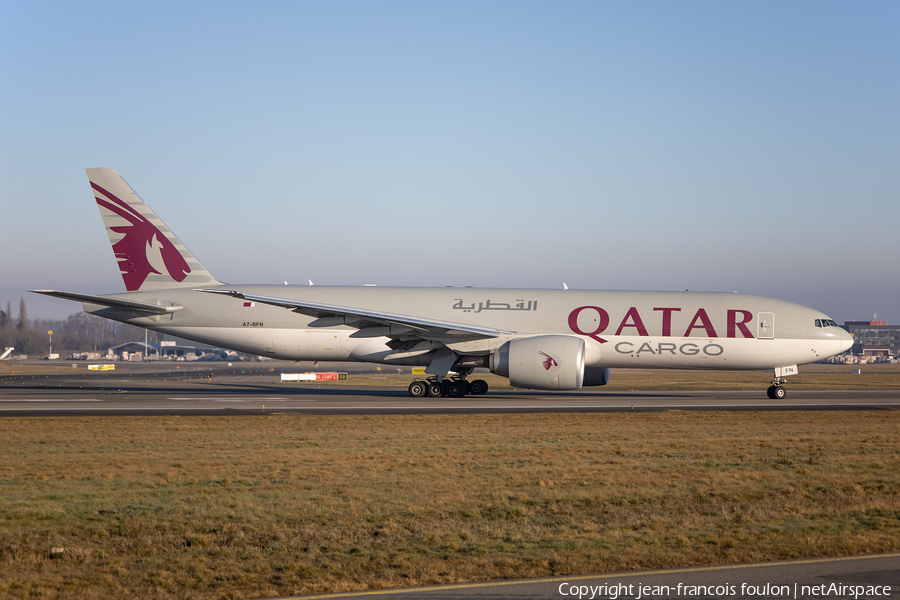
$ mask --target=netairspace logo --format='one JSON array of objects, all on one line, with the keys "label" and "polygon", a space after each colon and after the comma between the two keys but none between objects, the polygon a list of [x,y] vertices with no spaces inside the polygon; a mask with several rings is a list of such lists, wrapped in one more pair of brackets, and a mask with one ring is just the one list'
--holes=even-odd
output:
[{"label": "netairspace logo", "polygon": [[559,585],[559,592],[561,596],[592,600],[615,600],[626,597],[641,600],[645,598],[702,597],[786,598],[793,599],[813,597],[851,599],[887,597],[891,595],[891,586],[863,585],[850,585],[839,583],[812,585],[792,584],[794,585],[751,584],[743,583],[739,585],[726,583],[722,585],[688,585],[680,583],[675,585],[607,584],[597,586],[572,584],[565,582]]}]

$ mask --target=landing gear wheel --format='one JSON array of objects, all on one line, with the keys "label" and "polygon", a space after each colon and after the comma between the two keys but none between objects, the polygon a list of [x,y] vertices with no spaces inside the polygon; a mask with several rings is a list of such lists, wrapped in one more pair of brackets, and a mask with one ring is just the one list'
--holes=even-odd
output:
[{"label": "landing gear wheel", "polygon": [[786,392],[785,388],[779,385],[773,385],[768,388],[767,392],[767,396],[771,399],[780,400],[786,397]]},{"label": "landing gear wheel", "polygon": [[426,396],[431,397],[442,397],[442,387],[440,383],[434,382],[426,382]]},{"label": "landing gear wheel", "polygon": [[487,393],[488,389],[488,384],[483,380],[473,380],[469,385],[469,392],[473,395],[482,395]]},{"label": "landing gear wheel", "polygon": [[773,399],[775,399],[774,392],[775,388],[774,384],[767,389],[767,394],[768,398]]},{"label": "landing gear wheel", "polygon": [[426,383],[421,381],[415,381],[410,384],[408,390],[410,397],[422,397],[426,395],[427,387]]},{"label": "landing gear wheel", "polygon": [[465,396],[467,391],[467,385],[464,381],[458,380],[451,380],[445,379],[442,383],[443,395],[444,397],[460,398]]}]

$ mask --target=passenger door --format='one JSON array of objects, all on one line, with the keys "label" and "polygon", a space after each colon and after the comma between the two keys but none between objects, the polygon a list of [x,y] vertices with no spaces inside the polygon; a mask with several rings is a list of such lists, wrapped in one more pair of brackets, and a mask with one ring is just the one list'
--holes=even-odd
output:
[{"label": "passenger door", "polygon": [[760,312],[758,315],[758,339],[774,339],[775,316],[773,312]]}]

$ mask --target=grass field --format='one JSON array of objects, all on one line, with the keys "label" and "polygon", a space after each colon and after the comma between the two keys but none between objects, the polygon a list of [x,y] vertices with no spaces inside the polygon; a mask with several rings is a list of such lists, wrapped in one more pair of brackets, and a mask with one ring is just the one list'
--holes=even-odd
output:
[{"label": "grass field", "polygon": [[867,412],[787,412],[414,416],[132,417],[4,419],[0,427],[0,598],[241,598],[451,582],[900,550],[900,414],[889,411]]}]

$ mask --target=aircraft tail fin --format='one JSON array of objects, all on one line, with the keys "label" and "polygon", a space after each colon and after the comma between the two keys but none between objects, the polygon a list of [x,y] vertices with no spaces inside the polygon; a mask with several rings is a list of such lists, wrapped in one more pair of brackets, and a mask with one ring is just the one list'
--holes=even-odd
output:
[{"label": "aircraft tail fin", "polygon": [[88,177],[127,290],[132,291],[141,291],[170,288],[216,285],[220,283],[210,274],[186,247],[114,169],[107,168],[87,169]]},{"label": "aircraft tail fin", "polygon": [[5,360],[10,356],[14,349],[14,347],[6,347],[4,351],[0,354],[0,360]]}]

